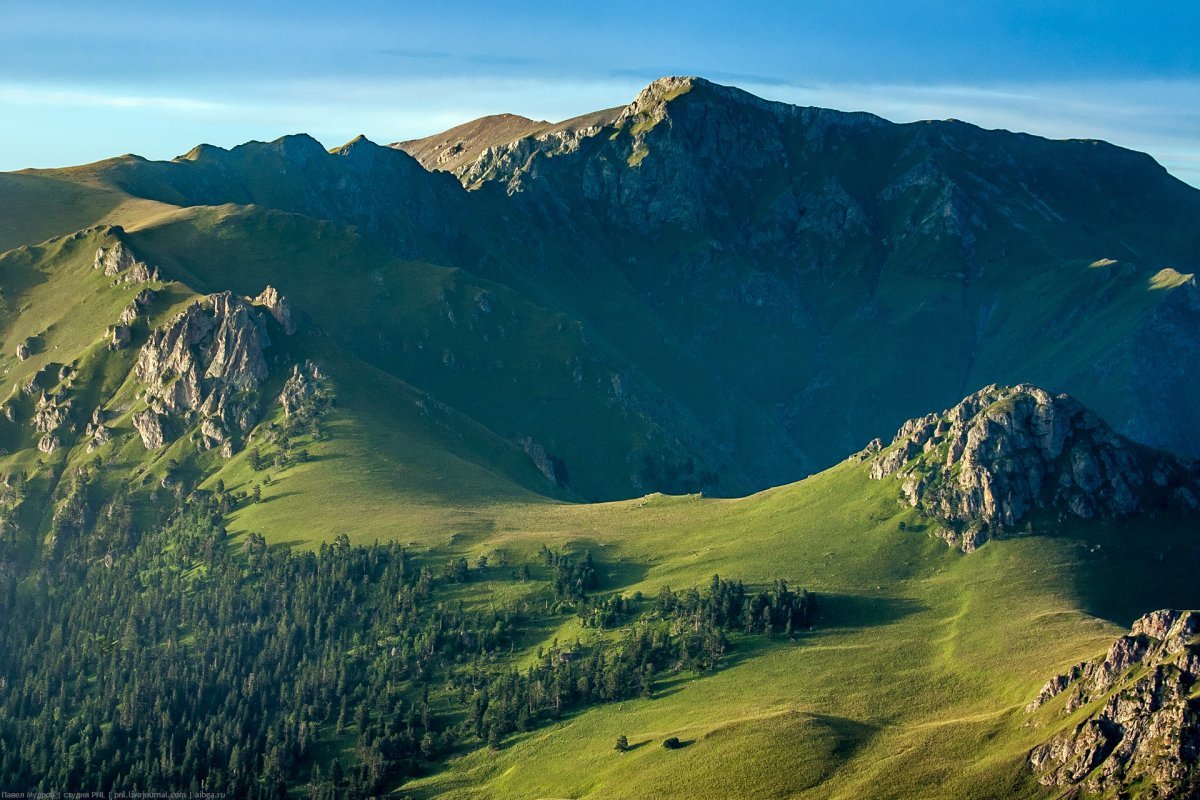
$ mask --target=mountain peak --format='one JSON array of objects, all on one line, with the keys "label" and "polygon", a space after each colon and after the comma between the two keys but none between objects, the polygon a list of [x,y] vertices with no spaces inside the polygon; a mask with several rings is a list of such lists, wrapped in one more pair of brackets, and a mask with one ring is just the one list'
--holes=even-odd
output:
[{"label": "mountain peak", "polygon": [[550,126],[550,122],[533,120],[519,115],[505,113],[486,116],[462,124],[438,134],[422,138],[392,143],[390,147],[407,152],[428,168],[451,171],[465,167],[477,159],[482,152],[490,148],[501,146],[524,137],[535,135]]},{"label": "mountain peak", "polygon": [[173,160],[178,161],[199,161],[209,158],[217,157],[229,153],[226,149],[218,146],[206,143],[200,143],[186,153]]},{"label": "mountain peak", "polygon": [[329,153],[335,155],[345,155],[356,149],[373,149],[381,147],[369,139],[364,134],[360,134],[344,144],[329,150]]},{"label": "mountain peak", "polygon": [[307,133],[299,133],[286,135],[278,138],[269,143],[271,147],[287,157],[303,160],[319,155],[325,155],[327,151],[321,143]]}]

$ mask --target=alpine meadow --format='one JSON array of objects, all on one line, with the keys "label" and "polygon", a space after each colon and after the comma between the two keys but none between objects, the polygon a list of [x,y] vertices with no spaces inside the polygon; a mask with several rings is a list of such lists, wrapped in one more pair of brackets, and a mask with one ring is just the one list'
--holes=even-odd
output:
[{"label": "alpine meadow", "polygon": [[553,123],[505,113],[392,144],[360,136],[332,150],[305,133],[224,148],[204,143],[169,161],[124,154],[85,165],[0,172],[0,736],[0,787],[6,797],[142,797],[661,800],[928,798],[1200,798],[1200,485],[1200,192],[1145,154],[1096,139],[1045,138],[952,120],[908,122],[760,98],[723,80],[671,75],[651,81],[626,104]]}]

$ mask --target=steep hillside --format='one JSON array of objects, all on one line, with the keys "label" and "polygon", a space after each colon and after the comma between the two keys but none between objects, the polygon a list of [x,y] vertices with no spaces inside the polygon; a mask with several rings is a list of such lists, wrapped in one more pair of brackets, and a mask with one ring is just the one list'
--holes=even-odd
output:
[{"label": "steep hillside", "polygon": [[[58,509],[88,472],[92,510],[128,486],[145,525],[160,517],[162,497],[182,496],[204,481],[227,480],[248,496],[254,487],[272,497],[285,476],[296,478],[293,496],[312,479],[325,491],[343,491],[342,499],[314,515],[309,496],[298,514],[309,529],[335,535],[352,496],[385,496],[417,518],[431,505],[442,511],[515,497],[530,499],[566,491],[544,473],[552,463],[537,445],[499,437],[485,427],[340,347],[303,309],[265,283],[237,293],[166,277],[139,240],[118,228],[100,227],[1,255],[6,305],[0,314],[6,352],[3,369],[13,388],[0,407],[0,466],[8,491],[2,504],[7,557],[32,560],[64,534]],[[313,396],[327,398],[317,414],[305,411]],[[254,275],[222,285],[250,286]],[[297,386],[291,379],[297,368],[306,375]],[[77,533],[85,526],[82,518],[67,531]],[[246,466],[260,456],[265,466]],[[387,524],[402,522],[393,511]]]},{"label": "steep hillside", "polygon": [[[1152,446],[1200,454],[1200,418],[1194,412],[1200,296],[1194,276],[1200,254],[1200,193],[1175,180],[1146,156],[1094,141],[1053,141],[950,121],[895,125],[874,116],[784,105],[691,77],[651,83],[630,105],[555,124],[491,117],[421,141],[381,148],[361,138],[329,152],[303,134],[226,150],[204,145],[169,163],[124,156],[84,167],[10,175],[0,187],[6,206],[46,208],[47,215],[16,214],[0,242],[29,244],[102,222],[123,226],[167,273],[213,292],[277,286],[356,357],[469,416],[503,441],[524,442],[561,462],[562,489],[589,500],[628,497],[653,489],[734,495],[808,475],[925,408],[944,407],[977,385],[1030,381],[1075,395],[1113,421],[1116,431]],[[503,299],[524,330],[501,346],[471,301],[485,291]],[[553,355],[532,357],[524,346],[553,325]],[[530,405],[518,389],[531,381],[539,400]],[[331,284],[346,291],[333,303],[321,296]],[[425,288],[411,293],[397,281],[401,276]],[[582,427],[594,440],[570,442]]]},{"label": "steep hillside", "polygon": [[[323,572],[308,578],[305,564],[380,563],[394,549],[358,551],[354,545],[397,540],[407,548],[412,577],[431,586],[437,609],[480,611],[503,645],[455,657],[447,642],[474,641],[475,627],[455,627],[421,669],[438,670],[432,684],[410,674],[405,639],[348,638],[338,661],[325,661],[338,632],[298,624],[296,607],[266,614],[268,632],[313,639],[305,653],[324,653],[317,663],[340,664],[351,702],[346,714],[317,692],[301,718],[300,761],[286,765],[288,780],[301,792],[335,775],[398,775],[384,788],[417,797],[1056,797],[1061,772],[1041,752],[1061,753],[1077,717],[1059,718],[1057,701],[1032,714],[1025,709],[1047,678],[1101,655],[1111,640],[1148,609],[1200,605],[1193,576],[1200,570],[1196,512],[1151,510],[1153,493],[1123,518],[1065,518],[1034,533],[1002,537],[967,555],[944,546],[938,532],[943,521],[903,502],[895,482],[872,479],[870,463],[854,458],[804,481],[738,500],[656,495],[604,505],[551,502],[497,485],[473,483],[464,467],[444,476],[461,492],[452,508],[436,482],[407,471],[415,448],[431,445],[443,453],[447,441],[408,438],[415,426],[368,428],[363,421],[390,418],[402,394],[381,382],[341,395],[317,421],[323,433],[292,436],[310,457],[273,464],[279,436],[263,436],[260,456],[269,463],[256,471],[246,450],[219,468],[190,500],[210,526],[145,531],[149,551],[113,537],[108,492],[94,506],[86,487],[62,493],[39,575],[56,575],[64,591],[77,569],[108,587],[97,601],[111,604],[116,575],[161,598],[164,611],[212,603],[214,614],[248,593],[252,605],[305,595]],[[710,591],[714,574],[741,581],[755,593],[786,580],[813,593],[818,613],[811,626],[763,633],[738,623],[712,666],[664,662],[640,678],[648,688],[506,723],[497,691],[532,671],[618,654],[640,627],[660,625],[663,589]],[[171,678],[193,648],[213,648],[228,637],[197,628],[195,640],[149,626],[122,639],[114,658],[141,660],[143,673]],[[392,598],[372,595],[369,569],[362,579],[337,582],[344,592],[313,600],[322,613],[387,621]],[[281,768],[270,740],[248,746],[227,763],[243,765],[256,792],[270,792]],[[377,729],[436,733],[417,763],[368,747]],[[547,564],[590,563],[597,572],[581,595],[564,595],[547,582]],[[6,669],[0,700],[18,718],[38,713],[35,703],[17,704],[37,688]],[[123,703],[121,736],[154,736],[157,726]],[[0,571],[0,602],[21,610],[30,594],[14,591],[11,565]],[[161,506],[187,473],[176,469],[139,491],[155,491]],[[73,483],[125,474],[119,458],[109,458]],[[286,428],[290,401],[282,401],[261,423]],[[46,730],[72,729],[71,714],[38,716]],[[81,769],[107,756],[98,732],[94,749],[80,752]],[[206,575],[232,575],[252,588],[208,586]],[[106,675],[105,659],[82,654],[80,670]],[[274,569],[284,584],[253,588],[262,569]],[[0,727],[0,736],[18,742],[33,727]],[[597,623],[594,611],[621,599],[611,621]],[[91,684],[72,682],[48,709]],[[1106,496],[1103,486],[1082,489],[1096,505]],[[1108,707],[1090,693],[1085,715]],[[286,383],[308,380],[307,367],[291,371]],[[341,390],[346,372],[319,377]],[[490,708],[473,728],[469,709]],[[124,453],[143,447],[131,431]],[[299,669],[314,663],[302,657],[283,662]],[[0,759],[0,769],[19,770],[21,762]],[[288,556],[288,546],[320,553]],[[270,717],[286,733],[296,723]],[[279,646],[253,651],[273,659]],[[284,397],[304,398],[305,390],[282,391]],[[136,601],[123,613],[144,616]]]},{"label": "steep hillside", "polygon": [[1031,380],[1079,395],[1140,441],[1197,453],[1197,432],[1179,398],[1189,393],[1197,349],[1181,335],[1200,320],[1194,278],[1200,238],[1187,220],[1200,211],[1200,193],[1176,180],[1146,156],[1093,141],[1053,141],[950,121],[894,125],[876,117],[774,103],[695,78],[669,78],[653,83],[610,123],[569,134],[529,134],[453,170],[465,186],[502,189],[525,216],[594,244],[584,258],[550,256],[568,268],[600,276],[587,289],[598,294],[614,269],[634,286],[683,344],[726,378],[769,404],[794,441],[820,463],[853,446],[853,436],[899,422],[904,412],[948,403],[975,384]]}]

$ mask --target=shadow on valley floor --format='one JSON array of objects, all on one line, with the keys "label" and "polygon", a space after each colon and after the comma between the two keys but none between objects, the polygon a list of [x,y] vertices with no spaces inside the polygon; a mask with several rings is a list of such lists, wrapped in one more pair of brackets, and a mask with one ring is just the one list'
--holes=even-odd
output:
[{"label": "shadow on valley floor", "polygon": [[599,569],[601,585],[600,591],[604,592],[621,590],[625,587],[640,583],[644,580],[650,569],[650,564],[633,561],[603,562]]},{"label": "shadow on valley floor", "polygon": [[263,497],[261,503],[267,504],[289,497],[302,495],[301,492],[292,490],[276,493]]},{"label": "shadow on valley floor", "polygon": [[1147,612],[1165,608],[1188,609],[1200,608],[1200,532],[1194,517],[1184,520],[1165,515],[1154,517],[1148,516],[1120,521],[1101,521],[1079,526],[1070,532],[1072,543],[1067,564],[1080,605],[1086,613],[1126,626]]},{"label": "shadow on valley floor", "polygon": [[840,629],[857,629],[889,625],[927,609],[924,604],[908,598],[817,592],[818,616],[816,626],[818,630]]}]

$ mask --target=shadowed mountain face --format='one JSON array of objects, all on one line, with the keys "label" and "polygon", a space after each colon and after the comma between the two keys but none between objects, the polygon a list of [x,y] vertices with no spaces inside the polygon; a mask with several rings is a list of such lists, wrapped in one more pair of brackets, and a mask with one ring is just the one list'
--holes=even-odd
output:
[{"label": "shadowed mountain face", "polygon": [[351,357],[420,391],[507,444],[546,476],[546,491],[612,499],[657,489],[731,494],[794,480],[844,457],[872,437],[988,383],[1032,382],[1072,394],[1111,421],[1117,431],[1149,445],[1200,454],[1200,193],[1171,177],[1148,157],[1095,141],[1051,141],[951,121],[897,125],[869,116],[769,102],[695,78],[663,78],[625,106],[553,125],[511,116],[490,117],[389,149],[361,139],[327,152],[309,136],[248,144],[228,151],[204,145],[170,163],[127,157],[64,171],[29,172],[0,181],[5,208],[36,196],[55,220],[38,219],[34,242],[0,226],[4,246],[31,243],[100,222],[122,222],[131,246],[144,259],[203,293],[232,290],[252,297],[270,283],[290,298],[301,329],[316,331]]}]

